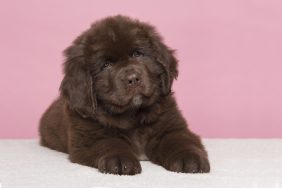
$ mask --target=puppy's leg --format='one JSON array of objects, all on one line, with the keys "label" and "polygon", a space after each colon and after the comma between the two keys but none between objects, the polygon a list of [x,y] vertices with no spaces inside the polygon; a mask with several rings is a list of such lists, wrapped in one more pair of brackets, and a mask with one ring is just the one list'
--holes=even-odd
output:
[{"label": "puppy's leg", "polygon": [[62,119],[61,117],[63,116],[62,111],[62,101],[58,99],[59,100],[55,100],[42,116],[40,120],[39,130],[40,136],[40,143],[41,145],[58,151],[67,153],[67,129],[66,124],[62,123]]},{"label": "puppy's leg", "polygon": [[[70,144],[69,148],[70,160],[73,162],[97,168],[100,172],[107,173],[123,175],[132,175],[136,174],[141,173],[141,166],[138,160],[135,156],[129,144],[125,141],[120,138],[105,135],[100,133],[99,135],[91,135],[91,132],[80,132],[79,134],[73,131],[71,134],[76,134],[71,136]],[[101,132],[100,130],[95,132]]]},{"label": "puppy's leg", "polygon": [[189,131],[186,127],[181,129],[167,130],[157,134],[149,142],[147,146],[147,155],[150,160],[162,166],[168,170],[177,172],[192,173],[205,173],[210,171],[210,167],[208,159],[207,154],[201,142],[199,137]]}]

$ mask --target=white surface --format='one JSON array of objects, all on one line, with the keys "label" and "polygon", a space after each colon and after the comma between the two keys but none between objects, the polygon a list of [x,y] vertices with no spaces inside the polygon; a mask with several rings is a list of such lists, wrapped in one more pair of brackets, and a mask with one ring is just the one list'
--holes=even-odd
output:
[{"label": "white surface", "polygon": [[2,188],[38,188],[42,187],[55,188],[62,188],[66,187],[71,188],[76,187],[80,188],[109,187],[118,187],[122,188],[133,187],[170,187],[177,188],[181,187],[198,188],[222,188],[238,188],[242,187],[263,188],[282,188],[282,139],[266,140],[254,140],[242,139],[238,140],[230,139],[205,139],[204,142],[209,153],[212,172],[209,174],[186,174],[170,172],[161,167],[149,162],[141,162],[142,172],[140,175],[132,176],[119,176],[99,173],[96,169],[75,164],[68,161],[66,154],[58,152],[39,146],[37,140],[0,140],[0,183],[2,183]]}]

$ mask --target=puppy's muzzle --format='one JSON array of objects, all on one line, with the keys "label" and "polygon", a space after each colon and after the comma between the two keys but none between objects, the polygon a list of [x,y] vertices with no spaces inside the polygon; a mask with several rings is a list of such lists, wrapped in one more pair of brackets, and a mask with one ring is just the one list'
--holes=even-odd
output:
[{"label": "puppy's muzzle", "polygon": [[142,74],[137,70],[133,68],[126,68],[128,69],[124,69],[121,73],[121,81],[124,83],[125,87],[132,88],[132,89],[137,87],[141,86],[142,82]]},{"label": "puppy's muzzle", "polygon": [[139,85],[140,85],[141,82],[140,77],[141,76],[137,75],[139,74],[134,72],[129,74],[126,76],[126,82],[127,82],[126,84],[130,87],[135,87]]}]

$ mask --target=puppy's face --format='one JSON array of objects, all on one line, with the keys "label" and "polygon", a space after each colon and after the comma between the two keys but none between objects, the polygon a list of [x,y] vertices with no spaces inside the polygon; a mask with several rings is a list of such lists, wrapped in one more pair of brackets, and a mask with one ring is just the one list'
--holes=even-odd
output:
[{"label": "puppy's face", "polygon": [[73,108],[82,114],[88,116],[95,111],[98,105],[111,113],[123,113],[127,111],[150,106],[154,104],[160,97],[169,94],[173,78],[177,76],[176,64],[176,60],[173,56],[171,51],[162,43],[160,38],[152,27],[144,23],[120,16],[105,19],[92,25],[92,27],[78,38],[71,47],[66,50],[67,60],[65,64],[65,77],[61,85],[62,94],[66,97]]},{"label": "puppy's face", "polygon": [[164,68],[155,60],[149,38],[146,37],[146,33],[136,26],[129,25],[120,26],[106,25],[102,32],[96,32],[90,37],[91,41],[89,44],[89,53],[90,57],[89,61],[91,68],[91,74],[93,78],[94,88],[98,102],[112,111],[119,113],[130,109],[130,110],[153,104],[161,94],[161,80],[160,76],[164,73]]}]

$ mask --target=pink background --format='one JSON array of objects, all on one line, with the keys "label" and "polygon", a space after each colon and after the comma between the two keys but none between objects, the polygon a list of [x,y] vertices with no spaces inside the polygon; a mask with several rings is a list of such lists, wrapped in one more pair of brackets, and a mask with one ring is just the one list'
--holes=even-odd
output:
[{"label": "pink background", "polygon": [[215,0],[211,1],[191,0],[176,1],[152,0],[133,1],[135,0],[112,1],[106,0],[101,1],[87,0],[83,1],[65,0],[50,0],[46,1],[30,0],[24,1],[2,0],[0,4],[0,56],[1,60],[0,77],[0,113],[1,117],[0,130],[0,138],[30,138],[38,136],[37,128],[39,118],[47,107],[58,94],[58,89],[62,76],[62,50],[69,45],[74,38],[89,26],[91,22],[106,16],[118,14],[128,15],[154,24],[164,37],[167,44],[177,50],[177,55],[180,62],[180,75],[174,87],[179,105],[190,125],[191,129],[204,137],[282,137],[282,0]]}]

